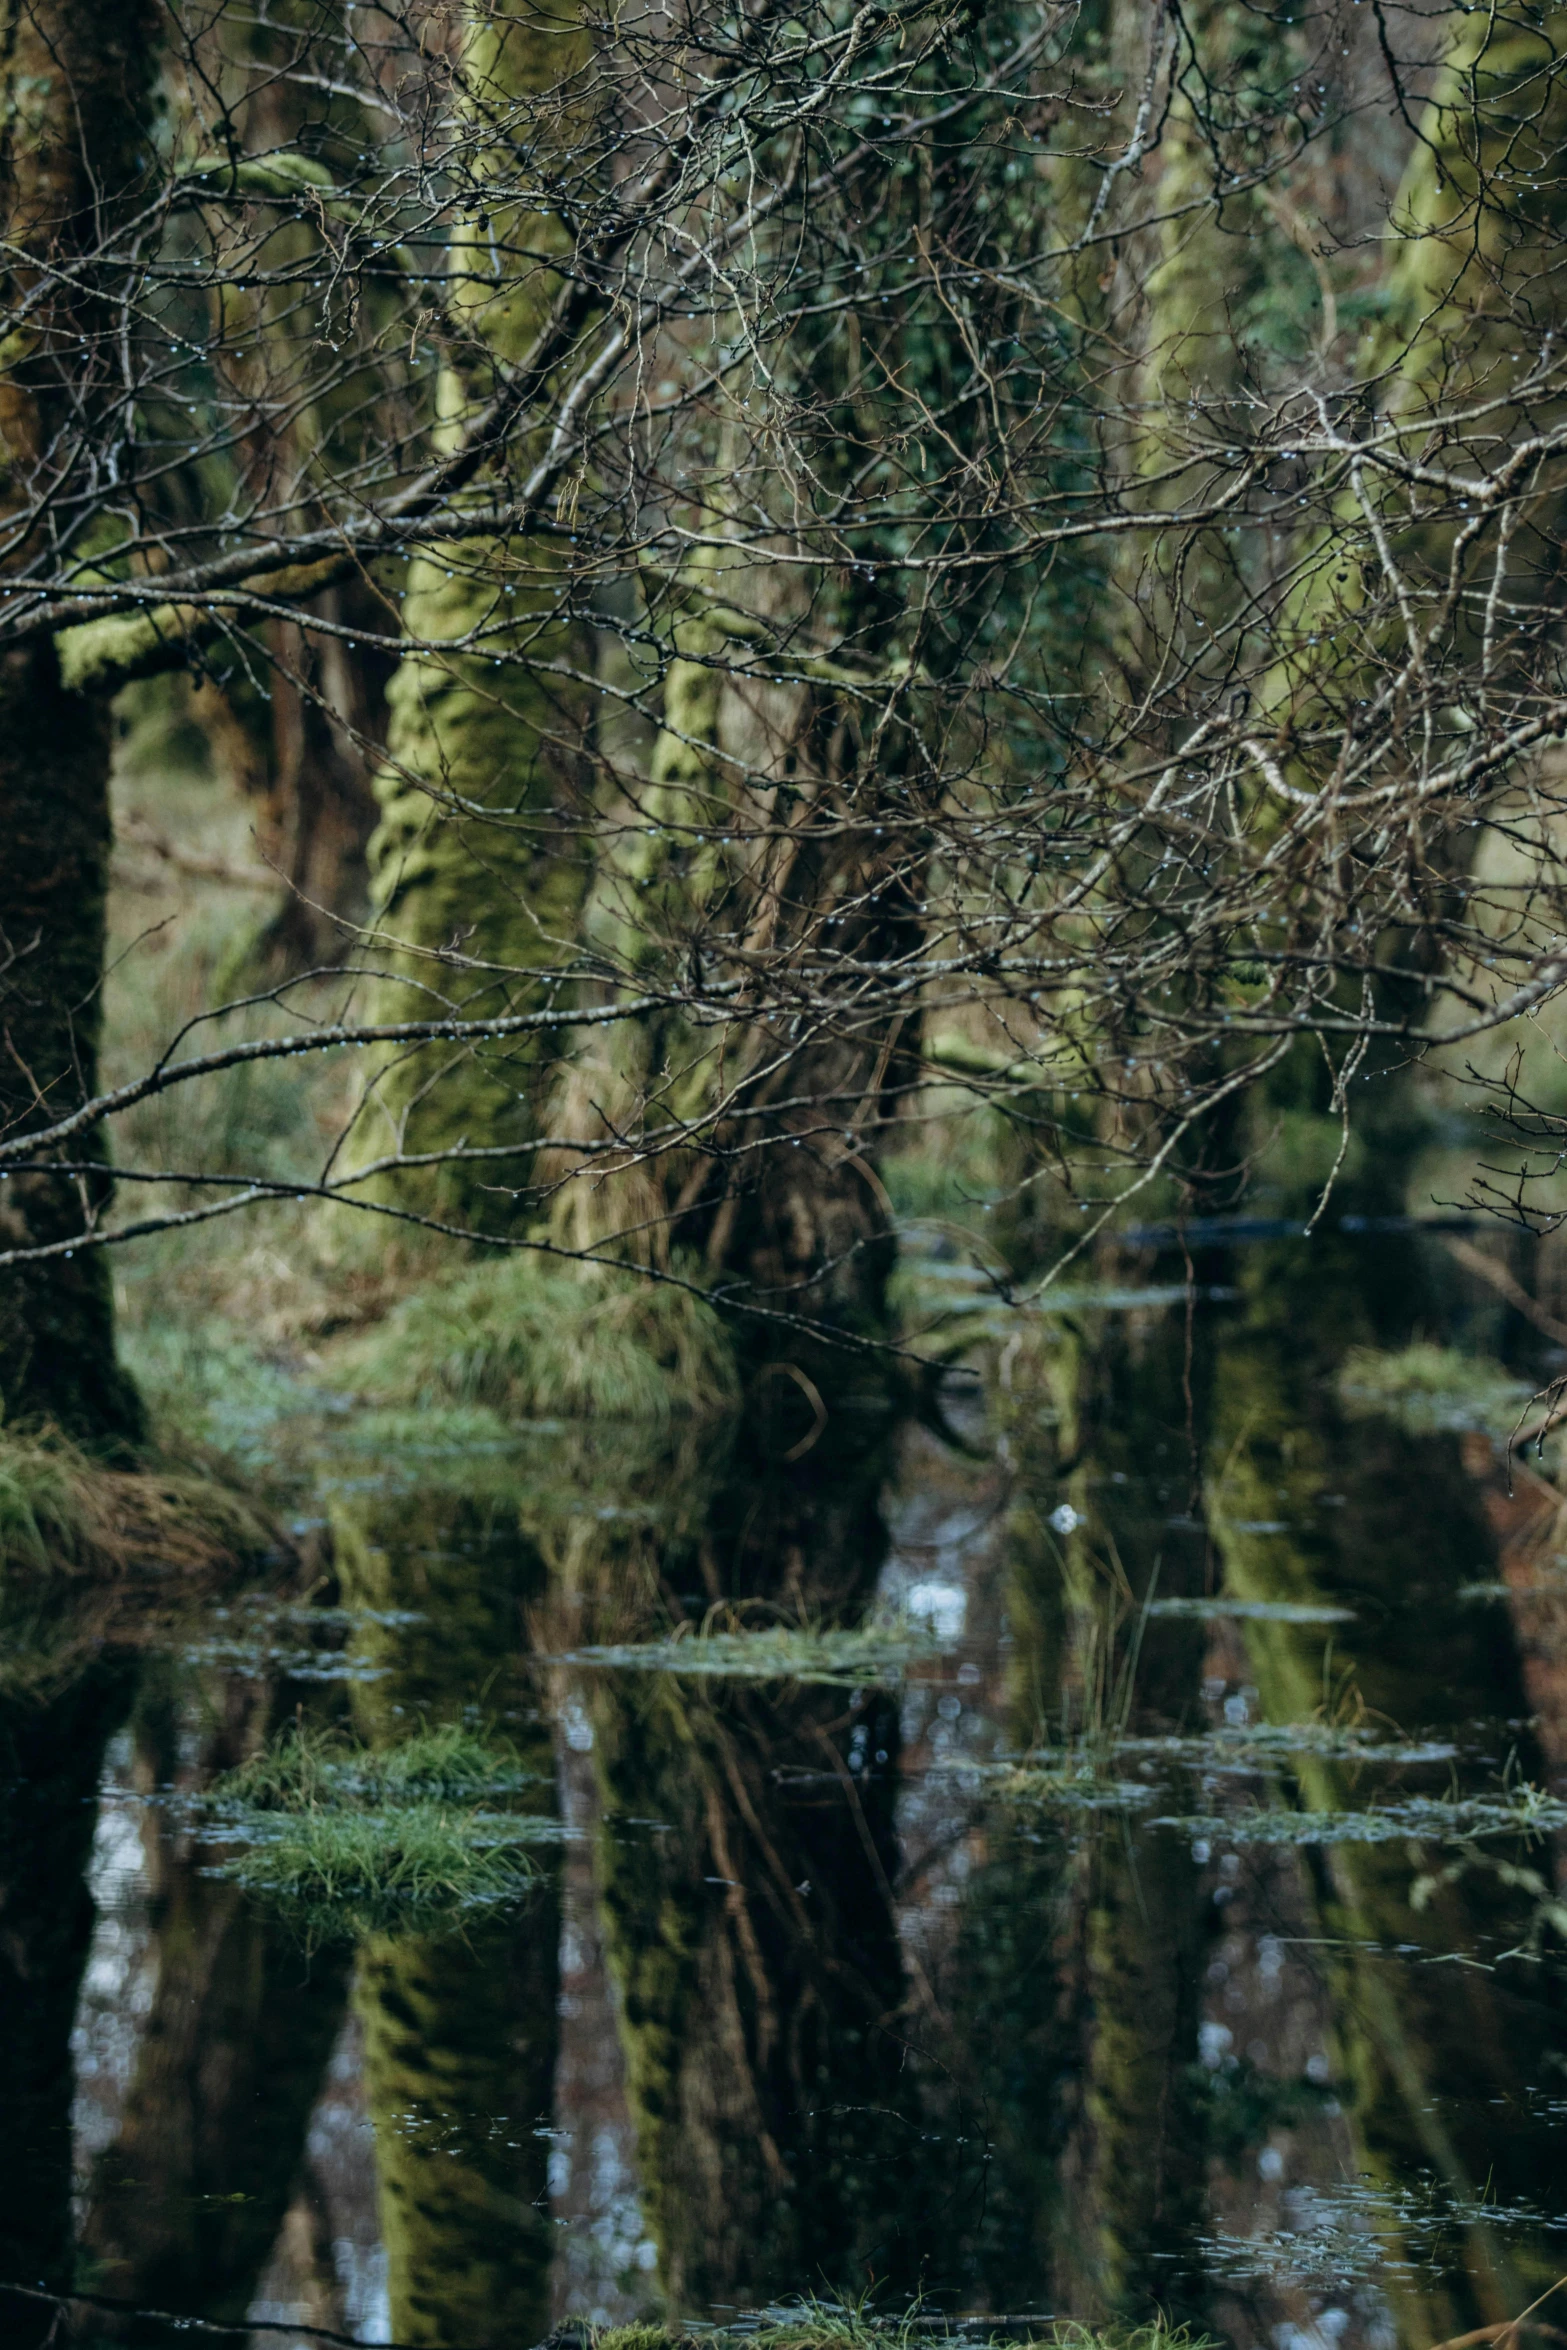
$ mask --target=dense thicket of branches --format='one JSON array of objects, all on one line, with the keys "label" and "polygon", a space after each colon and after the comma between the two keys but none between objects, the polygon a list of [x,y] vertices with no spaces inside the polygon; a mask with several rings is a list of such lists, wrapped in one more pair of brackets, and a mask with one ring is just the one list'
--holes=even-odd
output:
[{"label": "dense thicket of branches", "polygon": [[[751,1309],[873,1326],[886,1253],[878,1142],[935,1068],[1009,1105],[1038,1164],[1094,1165],[1101,1200],[1201,1163],[1203,1128],[1307,1039],[1338,1106],[1358,1069],[1503,1025],[1561,986],[1556,806],[1567,698],[1560,657],[1565,57],[1559,11],[1270,0],[962,0],[616,0],[151,0],[134,42],[89,41],[78,0],[9,0],[0,666],[61,706],[88,714],[17,764],[4,897],[6,1251],[18,1325],[112,1227],[94,1140],[133,1101],[245,1056],[361,1048],[363,1105],[319,1175],[332,1197],[512,1243],[584,1250],[715,1284]],[[370,842],[371,904],[297,861],[300,919],[260,1030],[198,1029],[109,1098],[87,1050],[96,917],[38,889],[72,798],[52,768],[107,759],[98,710],[129,681],[180,667],[242,703],[277,694],[340,770],[334,824]],[[165,1216],[223,1214],[270,1186],[126,1165],[189,1187]],[[331,946],[341,1016],[290,1013],[300,958]]]}]

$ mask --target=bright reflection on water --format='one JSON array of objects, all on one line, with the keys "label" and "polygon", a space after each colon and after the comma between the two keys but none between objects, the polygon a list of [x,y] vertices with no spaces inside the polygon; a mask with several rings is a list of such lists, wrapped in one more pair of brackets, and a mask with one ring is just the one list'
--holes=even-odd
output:
[{"label": "bright reflection on water", "polygon": [[[799,2292],[1113,2320],[1164,2311],[1251,2350],[1410,2350],[1516,2314],[1567,2267],[1567,2049],[1561,1835],[1567,1791],[1567,1562],[1554,1491],[1462,1419],[1339,1394],[1334,1365],[1361,1324],[1318,1335],[1283,1251],[1266,1280],[1201,1306],[1190,1366],[1180,1305],[1103,1315],[1013,1361],[991,1404],[950,1393],[948,1428],[903,1424],[849,1392],[803,1457],[788,1416],[732,1436],[521,1431],[512,1460],[440,1450],[368,1464],[347,1431],[290,1457],[299,1511],[325,1523],[299,1574],[94,1643],[49,1677],[7,1685],[6,2031],[31,2051],[6,2138],[5,2274],[75,2280],[137,2305],[440,2345],[537,2342],[561,2318],[721,2317]],[[550,1815],[523,1898],[394,1917],[251,1896],[244,1855],[201,1791],[292,1722],[386,1753],[429,1723],[469,1721],[516,1765],[500,1803]]]}]

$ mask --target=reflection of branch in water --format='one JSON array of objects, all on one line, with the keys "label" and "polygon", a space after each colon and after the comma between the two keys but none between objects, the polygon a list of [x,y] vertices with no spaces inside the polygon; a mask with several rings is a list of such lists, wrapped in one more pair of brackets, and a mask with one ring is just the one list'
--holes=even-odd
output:
[{"label": "reflection of branch in water", "polygon": [[1450,1236],[1443,1242],[1449,1254],[1469,1271],[1485,1282],[1546,1337],[1558,1344],[1567,1344],[1567,1326],[1553,1316],[1495,1259],[1466,1239]]},{"label": "reflection of branch in water", "polygon": [[[836,1745],[819,1724],[814,1732],[840,1785],[868,1864],[891,1913],[895,1905],[894,1891],[855,1780]],[[905,1960],[917,1998],[931,2021],[944,2021],[937,1996],[917,1950],[910,1946],[905,1950]]]}]

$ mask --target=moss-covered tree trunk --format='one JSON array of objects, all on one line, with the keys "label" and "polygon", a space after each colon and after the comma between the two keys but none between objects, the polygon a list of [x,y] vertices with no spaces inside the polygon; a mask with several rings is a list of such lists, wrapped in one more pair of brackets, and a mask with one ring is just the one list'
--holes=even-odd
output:
[{"label": "moss-covered tree trunk", "polygon": [[[1547,360],[1567,306],[1561,238],[1567,219],[1557,161],[1567,129],[1567,50],[1558,13],[1478,13],[1460,6],[1447,21],[1386,225],[1374,229],[1388,256],[1352,364],[1383,424],[1406,425],[1405,451],[1495,478],[1515,442],[1560,429],[1560,376]],[[1423,668],[1456,670],[1459,699],[1484,711],[1488,691],[1538,687],[1538,617],[1560,607],[1562,490],[1548,470],[1532,475],[1525,496],[1497,503],[1483,531],[1471,527],[1466,502],[1427,521],[1385,474],[1369,470],[1343,491],[1286,607],[1289,631],[1264,693],[1271,710],[1304,732],[1329,720],[1354,738],[1358,711],[1408,669],[1387,711],[1389,758],[1414,757],[1423,730],[1413,719],[1429,689],[1412,663],[1405,610],[1419,614],[1422,634],[1435,624],[1455,557],[1464,591],[1424,651]],[[1449,852],[1455,872],[1479,844],[1481,833],[1457,824]],[[1396,594],[1386,564],[1403,574]]]},{"label": "moss-covered tree trunk", "polygon": [[[0,199],[9,259],[0,296],[8,309],[28,294],[38,303],[0,355],[0,499],[12,530],[41,495],[65,493],[82,456],[75,439],[91,424],[114,373],[106,338],[114,319],[86,270],[37,301],[46,270],[89,253],[112,225],[116,206],[135,175],[149,130],[159,13],[152,0],[11,0],[0,20]],[[38,640],[0,660],[0,1132],[15,1133],[73,1109],[96,1089],[109,819],[109,713],[63,691],[52,644]],[[0,1395],[7,1415],[44,1415],[87,1437],[129,1437],[138,1424],[134,1397],[115,1364],[107,1261],[90,1249],[0,1271]],[[0,1247],[65,1246],[104,1211],[107,1178],[13,1173],[0,1190]],[[26,535],[11,560],[22,565],[35,550]]]},{"label": "moss-covered tree trunk", "polygon": [[[258,663],[234,665],[226,691],[211,681],[231,779],[255,802],[257,842],[287,891],[263,922],[248,954],[231,962],[270,982],[343,962],[369,909],[368,845],[379,815],[372,781],[386,730],[385,691],[396,655],[350,634],[386,639],[391,619],[384,591],[360,572],[313,597],[298,620],[273,620],[265,632],[272,670],[265,699],[257,689]],[[320,248],[320,225],[274,213],[266,235],[273,283],[221,275],[211,294],[214,326],[226,342],[229,366],[254,395],[251,423],[240,443],[247,492],[294,531],[324,524],[332,507],[320,491],[352,461],[364,377],[322,388],[302,406],[276,400],[277,385],[288,379],[301,338],[334,333],[326,302],[308,326],[298,309]],[[231,90],[238,147],[251,156],[289,161],[327,177],[346,156],[373,150],[381,129],[345,86],[323,98],[353,14],[331,0],[277,0],[264,11],[219,8],[203,26],[210,83]],[[356,288],[373,345],[405,290],[395,271]],[[392,388],[384,354],[376,374],[383,395]]]},{"label": "moss-covered tree trunk", "polygon": [[[914,1040],[908,1021],[855,1015],[854,966],[910,953],[916,936],[904,809],[895,804],[912,744],[868,675],[858,691],[796,648],[771,660],[761,646],[790,644],[804,625],[787,564],[770,569],[764,554],[743,564],[694,570],[665,685],[664,721],[646,776],[611,813],[588,917],[589,941],[632,987],[680,984],[694,974],[758,973],[777,1007],[722,1026],[675,1011],[584,1034],[554,1121],[570,1137],[625,1136],[634,1146],[623,1161],[599,1159],[580,1170],[563,1192],[558,1227],[572,1244],[661,1267],[681,1259],[739,1305],[873,1333],[881,1327],[893,1250],[887,1201],[876,1167],[894,1089]],[[763,1358],[792,1342],[766,1324],[751,1326],[747,1351]],[[639,1141],[685,1126],[692,1142],[641,1157]],[[871,627],[868,611],[835,611],[835,632]],[[802,1014],[788,996],[795,972],[812,1007]]]},{"label": "moss-covered tree trunk", "polygon": [[[458,1014],[470,1020],[525,1011],[540,1001],[539,969],[570,963],[586,876],[579,836],[585,710],[580,690],[550,673],[571,654],[576,632],[559,614],[565,586],[557,559],[541,541],[440,547],[410,563],[403,611],[409,634],[440,647],[486,631],[482,650],[410,652],[390,683],[387,759],[376,785],[381,820],[370,845],[374,921],[387,978],[377,991],[376,1016],[384,1021]],[[507,200],[503,183],[525,141],[549,142],[584,56],[579,18],[571,6],[509,0],[474,12],[463,63],[480,173],[492,168],[500,189],[493,208],[454,241],[451,310],[465,337],[442,374],[443,437],[454,438],[492,390],[498,370],[532,350],[561,284],[545,258],[564,249],[564,228]],[[465,1166],[459,1159],[382,1180],[383,1194],[481,1230],[514,1227],[519,1213],[512,1192],[527,1180],[541,1082],[538,1047],[518,1043],[456,1047],[434,1044],[399,1053],[379,1067],[367,1088],[354,1147],[359,1159],[515,1146],[516,1155]],[[484,156],[485,124],[506,126],[493,155]]]}]

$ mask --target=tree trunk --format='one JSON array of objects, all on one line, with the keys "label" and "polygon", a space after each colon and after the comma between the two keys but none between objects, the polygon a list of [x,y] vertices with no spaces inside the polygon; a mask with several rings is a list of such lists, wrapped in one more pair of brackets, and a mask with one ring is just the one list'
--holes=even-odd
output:
[{"label": "tree trunk", "polygon": [[[258,813],[260,850],[285,881],[288,893],[255,942],[254,959],[268,982],[344,961],[369,908],[368,848],[379,814],[368,746],[385,740],[385,689],[392,671],[388,660],[332,635],[314,636],[306,622],[278,626],[280,666],[272,673],[270,750]],[[329,621],[384,630],[386,613],[357,580],[323,596],[316,609]]]},{"label": "tree trunk", "polygon": [[[875,1167],[889,1096],[912,1040],[898,1020],[855,1020],[852,966],[909,951],[915,934],[909,870],[884,854],[867,819],[880,805],[851,771],[874,763],[895,799],[906,745],[897,726],[872,743],[865,702],[822,683],[775,683],[732,642],[733,621],[701,613],[715,581],[704,573],[691,583],[699,610],[679,624],[649,776],[612,815],[588,919],[591,944],[624,973],[627,986],[675,984],[692,969],[743,971],[766,957],[785,980],[791,963],[832,957],[846,974],[841,1013],[809,1013],[810,1035],[789,1014],[755,1015],[720,1031],[675,1013],[584,1034],[555,1118],[572,1139],[616,1132],[632,1143],[625,1160],[588,1162],[565,1188],[559,1226],[570,1244],[660,1265],[682,1254],[738,1302],[872,1334],[882,1328],[893,1250],[885,1194]],[[757,572],[726,574],[727,601],[765,606],[774,589],[763,558]],[[639,1140],[685,1122],[692,1143],[640,1159]],[[756,617],[785,641],[800,616],[762,609]],[[763,1325],[750,1351],[778,1350],[779,1338]]]},{"label": "tree trunk", "polygon": [[[63,692],[52,645],[39,644],[9,655],[0,667],[0,837],[6,845],[0,916],[0,1131],[24,1130],[70,1110],[96,1090],[109,814],[110,731],[107,711]],[[158,12],[151,0],[12,0],[0,22],[5,117],[0,193],[12,259],[5,291],[12,302],[37,287],[41,268],[89,252],[112,222],[112,208],[134,177],[150,117]],[[105,1257],[92,1249],[0,1273],[0,1399],[8,1416],[45,1415],[84,1437],[129,1438],[139,1426],[135,1396],[114,1363],[110,1281]],[[56,292],[9,345],[0,399],[1,499],[15,529],[31,502],[60,487],[70,468],[72,416],[97,404],[110,363],[99,355],[111,318],[77,279],[74,295]],[[12,1174],[0,1213],[0,1242],[13,1247],[66,1243],[103,1215],[108,1179]],[[102,1143],[72,1145],[72,1156],[102,1156]]]},{"label": "tree trunk", "polygon": [[[372,913],[385,972],[373,1015],[384,1021],[455,1014],[470,1019],[524,1012],[541,999],[535,972],[571,958],[587,874],[578,842],[585,712],[580,692],[547,672],[572,650],[574,630],[559,615],[563,583],[554,553],[533,543],[437,548],[410,563],[403,615],[411,635],[441,643],[504,619],[481,654],[409,653],[390,684],[387,761],[376,783],[381,819],[370,846]],[[523,1043],[456,1048],[433,1043],[388,1057],[368,1082],[353,1148],[360,1162],[398,1152],[421,1154],[515,1145],[515,1157],[407,1171],[381,1181],[382,1195],[485,1231],[516,1226],[515,1189],[527,1181],[540,1087],[538,1048]],[[453,310],[468,344],[444,376],[440,408],[453,437],[502,365],[530,351],[558,293],[559,278],[535,256],[564,250],[561,223],[524,214],[500,195],[494,211],[455,240]],[[464,56],[465,96],[481,141],[485,119],[509,124],[508,144],[516,144],[518,101],[540,101],[529,135],[548,141],[556,93],[565,94],[583,53],[569,8],[554,17],[512,1],[475,15]]]},{"label": "tree trunk", "polygon": [[[108,708],[62,690],[51,643],[46,641],[0,660],[0,836],[6,844],[0,914],[0,1121],[7,1133],[65,1114],[96,1090],[110,825],[108,802],[110,738]],[[89,1249],[0,1272],[0,1390],[6,1419],[42,1416],[83,1437],[133,1437],[140,1425],[135,1395],[115,1363],[110,1266],[104,1251]],[[88,1229],[106,1210],[110,1189],[107,1171],[91,1178],[15,1172],[0,1187],[0,1242],[11,1247],[64,1243]],[[95,1137],[86,1155],[105,1161],[102,1140]]]},{"label": "tree trunk", "polygon": [[[247,662],[227,699],[242,751],[229,762],[233,779],[255,804],[258,845],[287,892],[236,961],[235,977],[270,984],[347,960],[369,905],[368,845],[379,815],[372,780],[386,732],[385,690],[396,664],[396,654],[330,632],[347,627],[384,639],[392,624],[387,598],[358,572],[310,601],[298,619],[271,621],[255,669],[271,672],[264,700]],[[242,448],[246,485],[260,506],[288,513],[288,527],[304,531],[327,520],[316,477],[323,457],[346,467],[342,389],[302,408],[275,395],[288,380],[304,325],[297,278],[286,289],[222,285],[216,303],[233,351],[248,350],[245,370],[256,400]],[[219,8],[204,27],[203,58],[213,85],[239,86],[238,144],[263,158],[313,154],[322,132],[319,85],[353,19],[338,0],[282,0],[262,12]],[[302,274],[319,248],[319,226],[278,219],[269,250]],[[370,116],[339,93],[331,127],[337,139],[370,148],[379,134]],[[389,296],[395,278],[365,289],[378,328]],[[325,309],[315,311],[312,326],[320,334],[333,332]],[[357,423],[350,400],[349,442]]]}]

